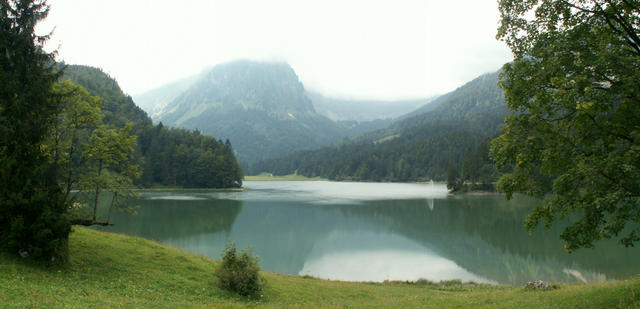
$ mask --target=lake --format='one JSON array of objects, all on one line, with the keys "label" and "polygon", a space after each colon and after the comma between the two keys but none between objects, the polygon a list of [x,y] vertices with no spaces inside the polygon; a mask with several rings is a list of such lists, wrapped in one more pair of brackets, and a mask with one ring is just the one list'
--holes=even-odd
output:
[{"label": "lake", "polygon": [[309,275],[321,278],[356,281],[413,280],[423,278],[435,281],[455,279],[487,283],[520,285],[533,280],[560,282],[599,282],[612,279],[622,279],[640,275],[640,249],[625,248],[612,241],[598,242],[595,249],[584,249],[567,255],[559,238],[562,227],[556,224],[548,231],[541,228],[530,235],[524,229],[524,219],[538,200],[519,196],[507,202],[501,194],[448,196],[445,184],[421,184],[276,181],[248,181],[243,185],[250,190],[238,192],[193,190],[144,191],[136,202],[140,207],[136,216],[117,212],[110,214],[114,227],[97,227],[97,229],[139,236],[219,260],[227,242],[234,241],[240,250],[249,247],[258,256],[263,271],[295,275]]}]

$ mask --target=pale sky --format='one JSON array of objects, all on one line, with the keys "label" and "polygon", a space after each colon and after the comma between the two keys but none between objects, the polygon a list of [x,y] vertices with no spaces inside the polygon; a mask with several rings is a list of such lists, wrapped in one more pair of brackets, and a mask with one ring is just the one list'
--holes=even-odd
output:
[{"label": "pale sky", "polygon": [[425,97],[450,91],[483,73],[495,71],[512,58],[507,46],[495,39],[498,22],[497,0],[321,0],[315,1],[293,0],[181,0],[48,0],[51,7],[50,16],[38,27],[41,33],[56,28],[48,46],[49,50],[58,48],[58,59],[70,64],[79,64],[99,67],[114,77],[127,94],[138,94],[184,77],[190,76],[216,64],[237,59],[273,60],[289,62],[307,89],[312,89],[331,96],[365,99],[397,99]]}]

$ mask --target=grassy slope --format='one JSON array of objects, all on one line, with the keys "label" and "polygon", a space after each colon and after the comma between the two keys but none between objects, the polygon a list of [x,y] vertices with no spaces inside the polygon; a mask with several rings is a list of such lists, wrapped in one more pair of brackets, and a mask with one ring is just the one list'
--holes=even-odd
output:
[{"label": "grassy slope", "polygon": [[640,279],[611,282],[594,285],[561,285],[559,289],[550,291],[526,291],[519,287],[476,285],[429,285],[381,283],[352,283],[270,274],[264,274],[267,280],[267,287],[261,300],[257,302],[248,302],[215,287],[212,274],[219,262],[139,238],[99,232],[75,227],[70,240],[71,259],[69,264],[61,268],[48,268],[23,262],[16,258],[0,254],[0,307],[164,307],[169,308],[196,307],[243,307],[250,306],[280,308],[285,307],[431,307],[464,308],[475,307],[590,308],[640,307]]}]

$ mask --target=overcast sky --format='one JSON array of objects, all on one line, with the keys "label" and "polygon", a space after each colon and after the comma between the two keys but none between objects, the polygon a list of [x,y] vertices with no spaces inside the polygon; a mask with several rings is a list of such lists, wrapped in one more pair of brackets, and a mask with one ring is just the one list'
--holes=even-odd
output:
[{"label": "overcast sky", "polygon": [[483,73],[497,70],[513,57],[505,45],[495,39],[498,17],[496,0],[391,0],[385,1],[363,0],[271,0],[267,1],[231,0],[226,1],[200,0],[169,1],[165,0],[48,0],[51,7],[50,15],[39,27],[40,33],[56,28],[47,49],[58,48],[59,58],[69,64],[80,64],[99,67],[117,79],[124,91],[130,94],[138,94],[178,79],[199,73],[204,68],[235,59],[250,59],[288,62],[295,70],[306,88],[345,98],[391,99],[424,97],[447,92]]}]

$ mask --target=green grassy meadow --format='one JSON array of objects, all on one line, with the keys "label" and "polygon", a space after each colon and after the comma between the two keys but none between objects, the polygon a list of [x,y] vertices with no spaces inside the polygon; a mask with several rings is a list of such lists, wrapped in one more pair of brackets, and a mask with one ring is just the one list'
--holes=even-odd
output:
[{"label": "green grassy meadow", "polygon": [[5,254],[0,254],[0,307],[7,308],[225,308],[259,307],[272,308],[336,308],[353,307],[394,308],[640,308],[640,278],[596,284],[574,285],[559,285],[558,289],[547,291],[527,291],[522,287],[464,284],[457,281],[438,283],[361,283],[324,280],[312,278],[263,273],[267,283],[262,298],[255,300],[246,300],[216,287],[213,273],[220,262],[139,238],[74,227],[69,244],[71,257],[68,264],[58,267],[46,267],[27,260]]}]

